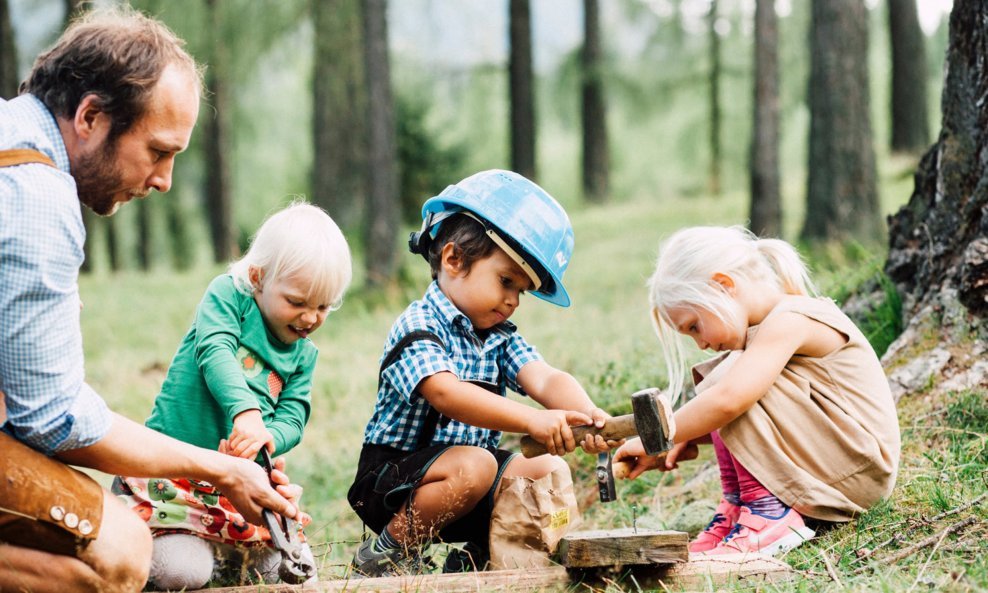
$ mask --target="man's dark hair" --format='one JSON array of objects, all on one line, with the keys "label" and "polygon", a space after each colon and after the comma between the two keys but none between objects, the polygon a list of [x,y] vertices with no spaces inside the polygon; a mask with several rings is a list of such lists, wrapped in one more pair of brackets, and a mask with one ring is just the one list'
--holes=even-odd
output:
[{"label": "man's dark hair", "polygon": [[90,94],[97,96],[100,109],[108,115],[112,121],[109,139],[114,139],[128,130],[145,112],[152,89],[167,66],[174,64],[187,66],[197,82],[201,96],[202,90],[202,71],[194,60],[183,48],[184,42],[163,24],[132,9],[117,8],[108,10],[92,11],[81,16],[70,25],[52,48],[37,57],[31,72],[19,88],[20,94],[29,93],[40,99],[56,117],[72,118],[83,99]]},{"label": "man's dark hair", "polygon": [[484,227],[479,221],[463,214],[457,214],[442,222],[435,238],[429,246],[428,258],[433,279],[437,279],[442,264],[441,257],[443,247],[448,243],[453,243],[455,255],[461,259],[464,271],[468,272],[475,261],[490,256],[498,245],[488,236]]}]

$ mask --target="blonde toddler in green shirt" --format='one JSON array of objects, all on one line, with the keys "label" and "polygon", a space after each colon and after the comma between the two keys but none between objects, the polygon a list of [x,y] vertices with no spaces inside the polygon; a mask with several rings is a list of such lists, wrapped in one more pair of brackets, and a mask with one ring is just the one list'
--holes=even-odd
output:
[{"label": "blonde toddler in green shirt", "polygon": [[[306,203],[295,203],[269,217],[261,226],[244,256],[211,282],[197,309],[193,323],[179,347],[146,424],[157,431],[201,447],[216,449],[231,455],[254,459],[264,447],[272,456],[285,454],[299,443],[311,410],[310,391],[318,350],[308,337],[322,325],[329,313],[339,307],[352,275],[349,249],[341,231],[324,210]],[[140,479],[118,476],[112,490],[149,522],[155,540],[149,582],[161,589],[198,589],[210,582],[236,582],[244,572],[268,583],[276,582],[280,555],[272,546],[267,528],[247,523],[219,491],[208,484],[181,478]]]}]

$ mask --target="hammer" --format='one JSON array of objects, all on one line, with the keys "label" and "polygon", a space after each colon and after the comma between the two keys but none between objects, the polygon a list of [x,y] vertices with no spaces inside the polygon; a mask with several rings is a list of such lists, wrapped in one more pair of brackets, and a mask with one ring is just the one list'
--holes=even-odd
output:
[{"label": "hammer", "polygon": [[[618,440],[634,436],[640,436],[647,455],[658,455],[672,448],[673,443],[670,437],[673,425],[672,408],[667,399],[658,388],[648,388],[632,394],[632,403],[633,413],[625,415],[609,418],[603,427],[585,426],[572,427],[572,433],[577,442],[582,441],[587,434],[600,435],[607,441]],[[521,440],[521,447],[524,457],[531,458],[547,453],[545,446],[530,436],[524,436]]]}]

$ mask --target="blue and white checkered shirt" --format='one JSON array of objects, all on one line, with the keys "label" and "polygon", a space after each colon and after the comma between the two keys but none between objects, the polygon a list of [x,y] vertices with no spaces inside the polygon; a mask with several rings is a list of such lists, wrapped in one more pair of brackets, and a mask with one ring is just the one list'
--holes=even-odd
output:
[{"label": "blue and white checkered shirt", "polygon": [[[401,338],[412,331],[423,330],[434,333],[442,340],[445,348],[430,340],[419,340],[407,346],[400,357],[384,371],[374,413],[365,430],[364,443],[386,445],[408,451],[416,450],[430,404],[414,390],[423,379],[440,372],[450,371],[463,381],[479,381],[496,385],[500,376],[505,386],[525,396],[517,381],[517,374],[524,365],[542,358],[517,332],[514,324],[505,321],[491,329],[484,341],[478,336],[468,318],[442,293],[437,283],[433,281],[422,299],[412,303],[395,322],[388,337],[381,361]],[[501,432],[473,426],[451,419],[446,426],[437,428],[430,444],[448,444],[496,447],[500,440]]]},{"label": "blue and white checkered shirt", "polygon": [[85,382],[77,277],[84,258],[85,233],[75,182],[69,171],[68,155],[55,119],[45,106],[33,96],[25,95],[0,103],[0,149],[29,148],[43,152],[55,162],[57,169],[44,164],[27,164],[0,168],[0,391],[4,392],[8,418],[2,429],[30,446],[48,454],[91,445],[107,435],[112,417],[104,401]]}]

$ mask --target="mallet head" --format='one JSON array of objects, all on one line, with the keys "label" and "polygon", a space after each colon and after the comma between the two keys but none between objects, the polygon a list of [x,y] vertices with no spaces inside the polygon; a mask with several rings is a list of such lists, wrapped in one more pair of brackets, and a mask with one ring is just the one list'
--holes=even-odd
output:
[{"label": "mallet head", "polygon": [[632,403],[635,425],[647,455],[658,455],[671,449],[673,445],[671,437],[673,421],[671,404],[659,389],[652,387],[637,392],[632,395]]}]

